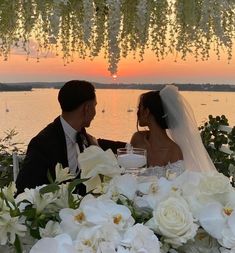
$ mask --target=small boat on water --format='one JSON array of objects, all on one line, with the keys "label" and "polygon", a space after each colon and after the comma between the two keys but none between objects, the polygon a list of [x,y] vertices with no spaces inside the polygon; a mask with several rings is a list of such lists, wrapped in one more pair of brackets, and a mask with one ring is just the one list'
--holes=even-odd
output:
[{"label": "small boat on water", "polygon": [[128,110],[127,108],[127,112],[133,112],[133,109],[129,108]]},{"label": "small boat on water", "polygon": [[220,100],[218,99],[213,99],[214,102],[218,102]]},{"label": "small boat on water", "polygon": [[103,110],[100,112],[104,113],[105,111],[105,109],[101,109]]},{"label": "small boat on water", "polygon": [[6,102],[5,103],[5,112],[9,112],[9,109]]}]

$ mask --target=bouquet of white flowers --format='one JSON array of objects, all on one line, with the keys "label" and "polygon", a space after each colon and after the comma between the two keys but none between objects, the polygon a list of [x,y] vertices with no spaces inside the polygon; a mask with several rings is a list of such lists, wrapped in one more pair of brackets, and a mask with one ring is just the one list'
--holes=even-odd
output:
[{"label": "bouquet of white flowers", "polygon": [[[83,176],[90,179],[76,179],[68,183],[61,183],[72,178],[68,168],[63,168],[58,164],[56,168],[56,180],[50,184],[41,186],[34,189],[27,189],[14,199],[15,187],[14,183],[2,189],[0,195],[0,251],[13,252],[13,246],[16,252],[44,253],[49,249],[55,253],[137,253],[141,252],[156,253],[220,253],[235,252],[235,192],[228,178],[218,172],[210,173],[199,173],[186,171],[178,177],[170,181],[163,177],[159,179],[155,176],[137,177],[127,174],[121,175],[114,157],[98,149],[85,149],[84,155],[79,158]],[[83,198],[72,193],[77,184],[98,177],[102,187],[98,186],[101,191],[99,195],[90,193]],[[104,185],[103,182],[104,176],[106,176]]]}]

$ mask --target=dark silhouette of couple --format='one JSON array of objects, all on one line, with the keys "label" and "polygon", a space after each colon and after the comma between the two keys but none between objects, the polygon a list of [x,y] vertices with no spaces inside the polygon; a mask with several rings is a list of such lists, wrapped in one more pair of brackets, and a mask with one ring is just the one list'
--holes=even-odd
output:
[{"label": "dark silhouette of couple", "polygon": [[[48,171],[54,180],[55,176],[55,167],[58,162],[64,167],[69,167],[71,173],[80,178],[80,173],[77,156],[87,147],[91,145],[98,145],[104,150],[111,148],[114,153],[120,148],[125,147],[125,142],[102,139],[97,139],[89,134],[86,130],[90,125],[96,114],[96,99],[95,88],[90,82],[77,80],[73,80],[66,83],[59,91],[58,98],[62,113],[56,119],[37,134],[29,143],[24,161],[16,181],[17,193],[23,192],[25,188],[34,188],[41,185],[49,183],[48,178]],[[165,176],[164,174],[168,169],[177,170],[180,174],[184,169],[193,170],[214,170],[214,167],[202,143],[193,114],[188,104],[180,94],[175,86],[171,85],[165,87],[160,91],[152,91],[144,93],[140,97],[137,115],[137,126],[143,127],[147,127],[147,130],[135,132],[130,141],[133,147],[142,148],[147,149],[147,166],[156,168],[156,172],[160,171],[160,176]],[[86,193],[84,185],[80,184],[78,188],[78,193],[83,196]]]}]

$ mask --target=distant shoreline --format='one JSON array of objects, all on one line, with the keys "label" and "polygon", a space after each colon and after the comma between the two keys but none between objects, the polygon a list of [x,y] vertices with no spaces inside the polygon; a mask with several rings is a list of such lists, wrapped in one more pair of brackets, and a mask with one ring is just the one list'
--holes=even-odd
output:
[{"label": "distant shoreline", "polygon": [[[64,82],[25,82],[23,83],[0,83],[0,91],[29,91],[33,89],[34,88],[52,88],[59,89],[62,85],[63,87]],[[235,85],[225,84],[173,84],[178,87],[180,91],[208,91],[229,92],[235,92]],[[94,85],[96,89],[129,89],[152,90],[158,90],[162,89],[165,85],[166,84],[126,84],[122,83],[114,84],[110,84],[98,83],[92,82]]]}]

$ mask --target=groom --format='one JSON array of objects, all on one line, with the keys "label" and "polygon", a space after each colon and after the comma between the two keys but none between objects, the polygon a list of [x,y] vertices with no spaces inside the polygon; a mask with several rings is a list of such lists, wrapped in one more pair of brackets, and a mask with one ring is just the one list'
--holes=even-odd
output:
[{"label": "groom", "polygon": [[[126,146],[124,142],[117,142],[109,140],[99,139],[97,140],[86,132],[86,128],[89,127],[96,114],[96,97],[94,85],[86,81],[73,80],[66,83],[60,90],[58,95],[58,99],[62,112],[56,119],[41,131],[30,141],[23,164],[16,181],[17,193],[23,192],[25,188],[34,188],[41,185],[49,183],[48,178],[48,171],[54,180],[55,178],[55,167],[58,162],[64,167],[69,167],[71,172],[79,178],[80,176],[80,171],[78,166],[77,157],[84,149],[90,145],[99,145],[105,150],[110,148],[115,152],[117,148]],[[81,195],[85,195],[85,185],[79,185],[78,192]]]}]

